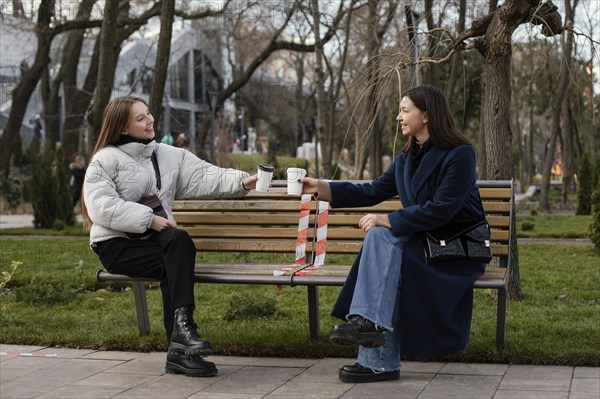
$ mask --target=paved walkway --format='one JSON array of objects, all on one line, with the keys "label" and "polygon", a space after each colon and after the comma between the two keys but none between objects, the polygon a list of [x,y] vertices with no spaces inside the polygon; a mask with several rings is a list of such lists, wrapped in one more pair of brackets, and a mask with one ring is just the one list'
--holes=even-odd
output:
[{"label": "paved walkway", "polygon": [[0,345],[0,399],[32,398],[213,398],[217,399],[300,398],[366,398],[370,399],[401,398],[454,398],[523,399],[532,398],[555,399],[600,399],[600,367],[583,367],[415,362],[404,362],[399,381],[364,384],[349,384],[338,381],[337,369],[352,360],[334,358],[316,359],[260,358],[211,356],[210,360],[217,364],[219,375],[211,378],[192,378],[164,373],[165,353],[147,353],[60,349],[51,347]]}]

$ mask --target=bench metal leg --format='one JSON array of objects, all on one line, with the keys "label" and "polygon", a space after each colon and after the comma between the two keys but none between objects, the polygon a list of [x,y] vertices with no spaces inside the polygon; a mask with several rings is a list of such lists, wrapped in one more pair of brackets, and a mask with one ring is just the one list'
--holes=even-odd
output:
[{"label": "bench metal leg", "polygon": [[498,289],[497,314],[497,321],[496,342],[496,346],[498,350],[503,349],[505,340],[506,313],[506,288]]},{"label": "bench metal leg", "polygon": [[318,286],[307,286],[308,300],[309,322],[309,336],[311,340],[318,340],[320,335],[320,316],[319,312],[318,291]]},{"label": "bench metal leg", "polygon": [[150,324],[146,296],[145,286],[143,282],[136,282],[132,282],[133,286],[134,297],[137,317],[138,324],[138,328],[140,336],[149,335],[150,333]]}]

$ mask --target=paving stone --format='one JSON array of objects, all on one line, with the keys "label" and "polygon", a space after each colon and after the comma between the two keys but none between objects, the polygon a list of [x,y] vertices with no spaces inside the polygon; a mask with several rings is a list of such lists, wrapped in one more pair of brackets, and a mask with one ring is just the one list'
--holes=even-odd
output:
[{"label": "paving stone", "polygon": [[206,393],[206,397],[210,397],[210,393],[216,392],[221,393],[248,394],[259,394],[266,395],[270,393],[299,374],[303,370],[296,368],[271,368],[248,366],[242,368],[229,376],[220,380],[200,392]]},{"label": "paving stone", "polygon": [[461,363],[448,363],[444,365],[440,371],[440,373],[445,374],[454,374],[477,375],[490,375],[503,376],[508,368],[508,365],[498,364],[493,364]]},{"label": "paving stone", "polygon": [[102,372],[76,382],[71,385],[75,386],[88,387],[113,387],[121,389],[130,389],[146,383],[157,377],[148,375],[136,374],[138,375]]},{"label": "paving stone", "polygon": [[438,373],[444,367],[445,363],[423,362],[407,361],[401,363],[401,372],[415,372],[434,373]]},{"label": "paving stone", "polygon": [[160,399],[169,399],[186,398],[192,395],[215,382],[215,378],[188,377],[181,375],[166,374],[162,376],[153,378],[152,380],[142,384],[138,384],[136,387],[123,392],[114,397],[120,399],[130,398],[149,399],[153,398]]},{"label": "paving stone", "polygon": [[150,353],[145,355],[145,356],[122,362],[117,366],[111,369],[107,371],[113,373],[134,374],[145,374],[157,376],[165,373],[166,353],[160,353]]},{"label": "paving stone", "polygon": [[502,378],[502,376],[458,375],[437,374],[431,382],[423,391],[418,399],[431,399],[435,398],[444,399],[456,398],[465,399],[491,399],[496,391]]},{"label": "paving stone", "polygon": [[514,390],[510,389],[506,390],[502,389],[499,389],[494,396],[493,399],[567,399],[569,395],[569,392],[551,391],[536,391]]},{"label": "paving stone", "polygon": [[339,368],[345,364],[351,364],[354,360],[333,358],[329,358],[320,360],[312,366],[305,370],[294,379],[294,381],[301,382],[313,382],[334,383],[338,382],[341,383],[338,376]]},{"label": "paving stone", "polygon": [[400,380],[396,381],[380,382],[365,384],[355,384],[346,394],[341,397],[343,399],[355,399],[374,398],[373,391],[377,392],[376,398],[381,399],[413,399],[418,397],[435,376],[435,374],[421,373],[411,373],[401,372],[400,376]]},{"label": "paving stone", "polygon": [[600,367],[575,367],[575,369],[573,377],[576,378],[593,378],[600,379]]},{"label": "paving stone", "polygon": [[42,346],[20,345],[0,344],[0,352],[14,352],[31,353],[48,347]]},{"label": "paving stone", "polygon": [[67,362],[69,360],[65,358],[51,357],[44,357],[44,358],[24,356],[15,356],[1,363],[3,370],[7,368],[23,368],[31,370],[40,370],[46,368],[55,366],[61,363]]},{"label": "paving stone", "polygon": [[[6,383],[3,383],[0,389],[0,397],[5,398],[27,398],[41,395],[84,379],[113,367],[121,362],[117,361],[111,361],[89,360],[73,359],[69,360],[61,359],[56,359],[63,361],[57,366],[47,367],[14,379]],[[44,358],[30,358],[38,361],[47,359]]]},{"label": "paving stone", "polygon": [[86,359],[109,360],[121,360],[125,361],[132,360],[137,358],[144,357],[148,353],[134,352],[130,352],[108,351],[97,351],[89,353],[82,357]]},{"label": "paving stone", "polygon": [[35,369],[21,368],[16,368],[2,367],[0,374],[0,385],[8,382],[12,380],[25,375],[36,371]]},{"label": "paving stone", "polygon": [[291,381],[280,387],[270,394],[264,397],[270,399],[288,399],[297,398],[308,399],[312,398],[325,399],[337,399],[352,387],[352,385],[339,383],[297,382],[299,381]]},{"label": "paving stone", "polygon": [[570,399],[600,399],[600,379],[584,378],[574,378],[572,382],[571,388]]},{"label": "paving stone", "polygon": [[519,365],[510,365],[499,388],[504,389],[552,391],[569,391],[571,380],[573,373],[573,368],[565,366],[541,366]]},{"label": "paving stone", "polygon": [[260,358],[247,357],[227,356],[211,356],[207,359],[213,362],[218,366],[220,365],[243,366],[248,366],[253,364],[260,360]]},{"label": "paving stone", "polygon": [[36,396],[36,398],[51,399],[100,399],[111,398],[120,393],[123,389],[111,387],[86,387],[84,388],[80,386],[69,385],[69,386],[62,387],[49,392],[40,396]]},{"label": "paving stone", "polygon": [[272,367],[296,367],[307,368],[312,366],[317,363],[321,359],[308,359],[286,358],[261,358],[256,360],[256,362],[252,364],[253,366]]},{"label": "paving stone", "polygon": [[265,396],[258,394],[254,394],[232,393],[220,393],[212,392],[209,396],[205,393],[200,392],[196,394],[189,397],[188,399],[209,399],[207,398],[214,399],[261,399]]},{"label": "paving stone", "polygon": [[54,355],[59,358],[66,358],[71,359],[84,357],[84,356],[95,352],[95,350],[63,349],[49,348],[45,348],[35,352],[35,354],[39,354]]}]

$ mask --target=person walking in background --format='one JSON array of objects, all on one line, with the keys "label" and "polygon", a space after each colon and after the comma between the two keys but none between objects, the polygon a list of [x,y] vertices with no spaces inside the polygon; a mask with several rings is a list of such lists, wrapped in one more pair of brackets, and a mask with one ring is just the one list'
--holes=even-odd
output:
[{"label": "person walking in background", "polygon": [[[187,150],[157,143],[154,139],[154,120],[145,101],[140,98],[127,96],[113,99],[105,109],[101,130],[86,173],[83,189],[82,214],[86,226],[90,228],[90,246],[108,271],[133,277],[155,278],[159,280],[163,303],[164,324],[169,344],[165,372],[197,377],[215,376],[218,372],[215,364],[203,358],[212,353],[212,344],[199,335],[193,317],[195,307],[194,288],[195,245],[187,232],[177,228],[172,212],[173,201],[177,199],[196,198],[217,198],[225,196],[242,196],[256,186],[257,177],[238,170],[220,168],[198,158]],[[160,204],[156,215],[150,207],[137,202],[155,194]]]},{"label": "person walking in background", "polygon": [[332,315],[348,322],[334,326],[329,339],[334,343],[344,345],[360,345],[356,362],[339,369],[339,377],[342,382],[358,383],[399,379],[400,355],[440,356],[461,350],[467,345],[472,317],[473,283],[484,271],[484,263],[466,261],[431,265],[427,263],[422,236],[424,232],[444,232],[451,236],[478,222],[486,220],[477,188],[475,152],[468,140],[456,128],[448,102],[440,90],[432,86],[420,86],[402,93],[397,121],[408,141],[390,167],[371,183],[327,182],[307,177],[302,179],[304,193],[317,194],[319,200],[330,201],[332,208],[371,206],[398,195],[401,202],[397,210],[386,215],[367,214],[359,220],[359,225],[366,233],[363,246],[352,268],[332,311]]},{"label": "person walking in background", "polygon": [[161,143],[169,145],[174,145],[174,141],[173,137],[171,133],[165,133],[162,138],[161,141]]},{"label": "person walking in background", "polygon": [[69,164],[69,168],[71,172],[70,186],[72,191],[72,198],[73,206],[76,206],[79,201],[81,197],[81,193],[87,167],[85,162],[85,158],[80,155],[76,155],[73,162]]}]

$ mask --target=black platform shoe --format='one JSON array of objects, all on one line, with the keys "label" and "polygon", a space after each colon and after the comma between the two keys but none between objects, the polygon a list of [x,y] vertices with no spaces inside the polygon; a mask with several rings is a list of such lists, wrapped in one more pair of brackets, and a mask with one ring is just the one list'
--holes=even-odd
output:
[{"label": "black platform shoe", "polygon": [[339,324],[334,326],[330,335],[330,341],[335,344],[342,345],[361,345],[367,348],[371,348],[383,346],[385,341],[383,331],[377,327],[370,321],[360,316],[354,316],[350,318],[349,323]]},{"label": "black platform shoe", "polygon": [[174,324],[173,331],[171,335],[168,351],[172,354],[201,355],[208,355],[212,354],[212,346],[210,342],[201,338],[196,331],[197,326],[194,322],[192,316],[193,310],[193,306],[183,306],[175,309]]},{"label": "black platform shoe", "polygon": [[357,363],[353,365],[346,365],[339,369],[339,378],[342,382],[353,383],[364,383],[382,381],[391,381],[399,379],[399,371],[379,372],[375,372],[370,369],[364,367]]},{"label": "black platform shoe", "polygon": [[166,372],[172,374],[183,374],[190,377],[211,377],[217,375],[218,371],[214,363],[205,360],[200,356],[195,355],[175,354],[168,353],[165,369]]}]

